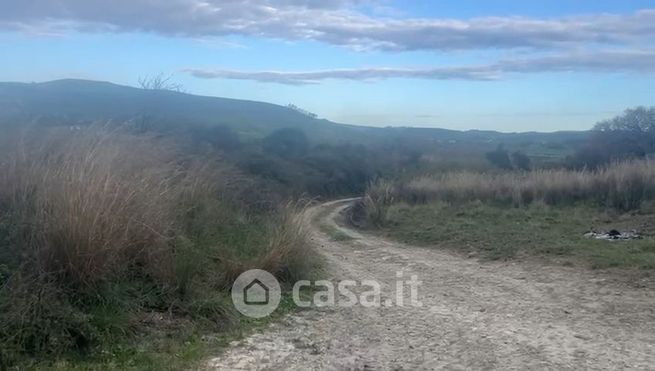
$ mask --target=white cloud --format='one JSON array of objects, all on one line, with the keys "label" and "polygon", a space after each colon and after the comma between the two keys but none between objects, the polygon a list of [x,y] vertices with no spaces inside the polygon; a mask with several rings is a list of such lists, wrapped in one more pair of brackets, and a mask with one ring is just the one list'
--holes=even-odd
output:
[{"label": "white cloud", "polygon": [[199,78],[221,78],[285,84],[294,85],[316,84],[323,80],[330,79],[355,80],[360,81],[400,78],[436,79],[441,80],[454,79],[477,80],[492,80],[498,77],[495,71],[482,68],[463,68],[440,68],[418,69],[384,68],[340,69],[303,72],[257,71],[216,70],[188,69],[182,71]]},{"label": "white cloud", "polygon": [[316,84],[324,80],[333,79],[362,81],[398,78],[408,78],[442,80],[496,80],[513,73],[569,72],[636,73],[655,73],[655,48],[645,50],[620,50],[581,52],[521,59],[505,60],[488,65],[423,68],[376,68],[342,69],[300,72],[264,71],[244,71],[217,69],[210,70],[189,68],[183,71],[196,77],[209,79],[216,78],[232,79],[293,85]]},{"label": "white cloud", "polygon": [[87,32],[150,32],[169,36],[206,37],[236,35],[273,38],[288,40],[311,40],[359,49],[376,49],[397,51],[420,50],[465,50],[491,48],[529,48],[548,49],[564,47],[577,47],[593,44],[622,46],[655,42],[655,10],[643,10],[627,15],[604,14],[543,19],[523,17],[486,17],[463,20],[428,18],[395,18],[370,16],[359,10],[362,5],[375,3],[375,0],[239,0],[169,0],[163,1],[141,0],[21,0],[0,2],[0,30],[27,30],[45,32],[72,30]]}]

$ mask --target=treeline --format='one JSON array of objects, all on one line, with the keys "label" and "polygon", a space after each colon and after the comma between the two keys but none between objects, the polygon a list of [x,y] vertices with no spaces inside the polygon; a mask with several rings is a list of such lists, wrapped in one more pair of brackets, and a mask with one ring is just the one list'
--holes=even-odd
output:
[{"label": "treeline", "polygon": [[[572,169],[596,169],[618,161],[649,158],[655,154],[655,107],[638,107],[627,110],[623,114],[611,119],[597,123],[591,131],[587,142],[578,148],[573,155],[566,156],[558,163],[549,164],[550,167],[562,167]],[[533,166],[531,159],[521,151],[509,151],[501,144],[495,150],[487,152],[485,156],[488,162],[495,167],[502,170],[530,170]]]},{"label": "treeline", "polygon": [[627,110],[621,115],[609,120],[598,123],[593,130],[587,145],[582,148],[573,156],[568,159],[569,165],[577,168],[586,167],[595,168],[609,163],[613,161],[637,158],[644,158],[652,156],[655,152],[655,107],[639,107]]},{"label": "treeline", "polygon": [[214,150],[219,150],[243,172],[259,179],[273,193],[287,195],[305,195],[323,197],[331,197],[362,194],[369,180],[383,176],[394,176],[400,173],[418,169],[421,163],[421,154],[407,146],[402,146],[395,143],[382,143],[378,146],[366,146],[359,144],[336,144],[312,143],[302,129],[294,128],[282,128],[259,140],[243,143],[237,134],[227,127],[189,128],[197,150],[204,147],[210,147]]}]

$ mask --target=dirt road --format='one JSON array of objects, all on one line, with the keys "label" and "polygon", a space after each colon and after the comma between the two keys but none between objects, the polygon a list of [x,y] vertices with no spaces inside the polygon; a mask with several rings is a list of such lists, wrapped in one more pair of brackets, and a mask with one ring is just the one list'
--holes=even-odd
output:
[{"label": "dirt road", "polygon": [[[543,266],[536,263],[483,263],[440,250],[407,246],[337,227],[355,239],[337,242],[313,226],[313,241],[325,257],[331,280],[377,280],[383,285],[383,299],[395,297],[396,272],[402,272],[405,278],[415,273],[422,282],[418,290],[422,307],[398,306],[367,308],[356,306],[350,308],[332,307],[317,308],[301,311],[231,346],[223,355],[208,362],[210,369],[227,370],[397,370],[540,369],[563,370],[604,369],[653,369],[655,362],[655,299],[652,288],[623,284],[596,272],[571,267]],[[345,204],[337,202],[323,205],[311,211],[316,214],[328,207],[332,212],[320,223],[331,223]]]}]

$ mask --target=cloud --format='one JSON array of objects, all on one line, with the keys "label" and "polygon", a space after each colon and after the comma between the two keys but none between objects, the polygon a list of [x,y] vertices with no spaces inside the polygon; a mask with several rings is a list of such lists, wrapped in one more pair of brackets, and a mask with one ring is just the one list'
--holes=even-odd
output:
[{"label": "cloud", "polygon": [[431,18],[376,17],[361,9],[376,5],[376,0],[171,0],[163,1],[141,0],[21,0],[0,2],[0,30],[55,32],[70,30],[85,32],[147,32],[170,36],[195,37],[210,37],[236,35],[292,40],[310,40],[357,49],[373,49],[395,51],[424,50],[454,50],[530,48],[547,49],[585,45],[590,43],[620,46],[645,42],[652,43],[655,38],[655,10],[642,10],[625,15],[607,14],[553,18],[504,17],[483,17],[464,20]]},{"label": "cloud", "polygon": [[645,50],[615,50],[572,53],[523,59],[504,60],[490,65],[421,68],[376,68],[342,69],[301,72],[261,71],[244,71],[217,69],[210,70],[189,68],[182,71],[198,78],[211,79],[219,78],[294,85],[317,84],[324,80],[334,79],[360,81],[380,80],[398,78],[407,78],[437,80],[468,80],[481,81],[498,80],[510,74],[521,73],[568,72],[636,73],[655,73],[655,48]]},{"label": "cloud", "polygon": [[242,80],[250,80],[259,82],[276,83],[291,85],[297,85],[316,84],[323,80],[334,79],[362,81],[401,78],[433,79],[440,80],[456,79],[475,80],[491,80],[499,78],[494,71],[485,69],[460,67],[462,68],[440,68],[418,69],[384,68],[342,69],[302,72],[259,71],[251,72],[231,70],[218,70],[186,69],[182,71],[196,77],[205,79],[220,78]]}]

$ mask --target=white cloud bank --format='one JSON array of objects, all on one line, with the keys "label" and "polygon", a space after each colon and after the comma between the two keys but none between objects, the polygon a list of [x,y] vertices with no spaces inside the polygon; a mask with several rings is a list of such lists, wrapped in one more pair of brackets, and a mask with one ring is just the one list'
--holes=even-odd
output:
[{"label": "white cloud bank", "polygon": [[262,71],[243,71],[219,69],[196,69],[190,68],[182,71],[197,77],[206,79],[217,78],[245,80],[250,80],[260,82],[294,85],[317,84],[323,80],[334,79],[364,81],[398,78],[411,78],[441,80],[475,80],[480,81],[500,79],[509,74],[519,73],[566,72],[639,73],[655,73],[655,49],[632,51],[600,51],[571,53],[567,54],[523,59],[506,60],[487,65],[426,68],[378,68],[340,69],[302,72]]},{"label": "white cloud bank", "polygon": [[380,17],[365,11],[385,0],[93,0],[0,0],[0,31],[13,31],[42,34],[71,32],[107,32],[114,33],[141,32],[196,39],[235,35],[293,41],[308,40],[360,50],[405,51],[512,50],[531,51],[533,58],[507,60],[476,66],[455,66],[420,68],[360,68],[301,72],[186,69],[188,73],[200,78],[225,78],[300,85],[318,83],[327,79],[370,80],[397,78],[488,80],[502,79],[508,74],[565,71],[654,73],[655,65],[655,9],[644,9],[627,14],[602,14],[547,18],[513,17],[485,17],[462,19]]},{"label": "white cloud bank", "polygon": [[604,14],[551,18],[505,17],[485,17],[462,20],[455,19],[374,17],[360,10],[362,4],[372,4],[374,0],[170,0],[163,1],[143,0],[8,0],[0,2],[0,30],[35,32],[64,32],[72,30],[84,32],[147,32],[170,36],[193,37],[207,37],[237,35],[293,40],[310,40],[358,49],[373,49],[395,51],[426,50],[442,51],[455,50],[529,48],[544,49],[579,47],[594,44],[621,46],[651,43],[655,40],[655,9],[645,9],[627,15]]}]

